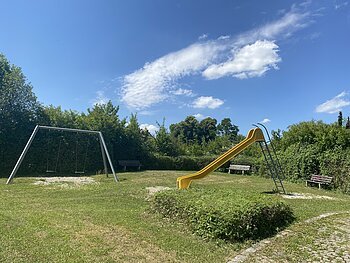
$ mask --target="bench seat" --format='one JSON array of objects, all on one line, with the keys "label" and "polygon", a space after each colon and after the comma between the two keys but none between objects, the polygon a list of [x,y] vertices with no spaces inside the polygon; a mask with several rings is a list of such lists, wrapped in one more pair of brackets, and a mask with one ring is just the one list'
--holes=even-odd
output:
[{"label": "bench seat", "polygon": [[228,169],[228,173],[231,174],[231,171],[241,171],[243,175],[245,172],[246,171],[250,171],[250,167],[251,168],[249,165],[241,165],[231,164]]},{"label": "bench seat", "polygon": [[313,174],[310,179],[311,180],[306,180],[306,187],[309,184],[313,185],[314,184],[318,185],[319,189],[321,189],[322,184],[327,186],[331,184],[333,178],[328,176],[318,175]]},{"label": "bench seat", "polygon": [[123,167],[123,170],[126,171],[126,168],[129,167],[137,167],[139,171],[140,170],[142,165],[139,160],[118,160],[118,164]]}]

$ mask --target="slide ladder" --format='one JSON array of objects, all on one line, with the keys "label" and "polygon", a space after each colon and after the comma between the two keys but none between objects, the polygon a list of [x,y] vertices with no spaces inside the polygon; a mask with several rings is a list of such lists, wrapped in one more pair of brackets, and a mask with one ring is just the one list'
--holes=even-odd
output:
[{"label": "slide ladder", "polygon": [[[270,135],[267,129],[263,124],[259,123],[257,124],[262,127],[263,127],[267,136],[268,140],[269,141],[263,140],[265,141],[259,141],[259,144],[265,160],[269,171],[272,178],[274,182],[277,192],[280,193],[286,194],[282,179],[284,179],[285,178],[284,173],[271,139]],[[257,127],[259,126],[253,125]]]}]

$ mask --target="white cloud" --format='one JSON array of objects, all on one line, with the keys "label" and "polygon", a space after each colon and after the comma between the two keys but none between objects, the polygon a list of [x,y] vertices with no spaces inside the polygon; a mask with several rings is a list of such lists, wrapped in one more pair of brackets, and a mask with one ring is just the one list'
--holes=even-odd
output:
[{"label": "white cloud", "polygon": [[299,12],[294,6],[291,11],[288,12],[281,18],[265,25],[254,29],[244,33],[238,36],[237,41],[236,39],[237,44],[244,45],[260,40],[264,39],[269,40],[274,40],[281,37],[288,37],[292,35],[296,30],[306,27],[310,22],[308,19],[311,13],[305,12]]},{"label": "white cloud", "polygon": [[151,116],[155,114],[157,112],[153,111],[143,110],[144,111],[139,111],[138,114],[146,116]]},{"label": "white cloud", "polygon": [[253,44],[247,45],[236,51],[235,51],[232,59],[219,64],[210,65],[207,69],[203,71],[202,75],[208,79],[217,79],[222,77],[231,75],[237,78],[244,79],[244,78],[257,77],[261,76],[267,71],[272,68],[277,69],[277,63],[281,61],[281,58],[277,55],[278,47],[274,42],[270,41],[262,41],[258,40]]},{"label": "white cloud", "polygon": [[179,88],[179,89],[172,91],[171,92],[172,94],[177,95],[182,95],[190,97],[194,96],[194,94],[192,90]]},{"label": "white cloud", "polygon": [[337,10],[347,6],[348,5],[348,1],[347,1],[345,2],[344,2],[337,4],[334,5],[335,10]]},{"label": "white cloud", "polygon": [[348,94],[344,91],[333,98],[321,104],[316,107],[315,111],[319,113],[329,113],[331,114],[336,113],[340,111],[345,107],[350,105],[350,102],[348,98],[346,98]]},{"label": "white cloud", "polygon": [[259,123],[265,124],[271,122],[271,120],[267,118],[265,118]]},{"label": "white cloud", "polygon": [[208,79],[215,79],[229,75],[238,78],[242,78],[257,77],[261,76],[270,69],[277,69],[277,64],[282,59],[277,55],[278,47],[275,41],[282,37],[289,36],[298,29],[305,27],[308,23],[309,13],[299,12],[296,7],[292,7],[291,11],[286,13],[279,19],[263,26],[259,27],[237,36],[222,36],[214,40],[203,40],[204,36],[201,40],[180,50],[165,55],[151,62],[146,63],[143,67],[129,74],[122,77],[122,84],[121,93],[122,101],[128,106],[139,110],[148,108],[153,105],[162,102],[179,94],[181,89],[177,89],[179,81],[186,76],[197,75],[201,75]]},{"label": "white cloud", "polygon": [[153,136],[159,129],[157,126],[150,124],[145,123],[140,125],[140,129],[145,130],[143,129],[147,129]]},{"label": "white cloud", "polygon": [[218,55],[218,50],[222,48],[221,46],[212,41],[208,41],[204,43],[196,43],[179,51],[168,54],[150,63],[146,63],[143,68],[136,71],[128,75],[124,76],[122,86],[122,100],[129,106],[138,109],[146,108],[152,105],[163,101],[169,97],[168,91],[174,89],[174,83],[179,79],[186,76],[195,74],[213,61]]},{"label": "white cloud", "polygon": [[102,90],[96,92],[96,97],[93,101],[93,105],[102,105],[107,104],[110,99],[109,98],[105,96],[104,91],[100,91]]},{"label": "white cloud", "polygon": [[198,40],[199,38],[199,40],[203,40],[208,38],[208,35],[206,34],[201,34],[203,35],[199,36]]},{"label": "white cloud", "polygon": [[211,96],[203,96],[196,98],[193,102],[192,106],[194,107],[192,108],[205,108],[214,109],[220,107],[223,103],[224,105],[224,101],[220,100],[221,99],[214,98]]},{"label": "white cloud", "polygon": [[224,36],[221,36],[217,39],[220,40],[225,40],[230,38],[230,36],[226,35],[222,35]]},{"label": "white cloud", "polygon": [[199,113],[193,115],[198,121],[199,119],[199,121],[204,119],[205,117],[205,116]]}]

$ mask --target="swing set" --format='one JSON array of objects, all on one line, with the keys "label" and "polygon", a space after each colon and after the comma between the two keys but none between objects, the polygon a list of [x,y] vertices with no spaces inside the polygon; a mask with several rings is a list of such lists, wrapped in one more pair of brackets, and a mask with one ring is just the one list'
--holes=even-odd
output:
[{"label": "swing set", "polygon": [[[49,131],[47,143],[47,148],[46,169],[46,173],[56,173],[58,172],[58,168],[60,157],[61,151],[61,147],[63,140],[63,135],[60,136],[57,149],[57,155],[55,158],[54,162],[55,162],[54,166],[49,165],[51,164],[52,158],[50,158],[51,153],[56,149],[51,149],[54,147],[49,147],[54,145],[54,139],[50,139],[50,133],[52,129],[49,130]],[[84,152],[82,154],[84,158],[83,163],[83,168],[79,170],[79,147],[79,132],[76,133],[75,148],[75,169],[74,173],[77,174],[84,174],[86,169],[86,164],[87,160],[90,141],[89,137],[86,143]]]},{"label": "swing set", "polygon": [[[101,151],[104,167],[104,173],[108,176],[107,160],[113,175],[116,182],[120,181],[119,180],[116,174],[109,154],[102,134],[100,131],[96,131],[77,129],[66,128],[45,126],[41,126],[37,125],[34,129],[16,164],[13,169],[8,179],[6,184],[11,183],[17,172],[30,147],[36,135],[39,130],[48,130],[49,132],[53,130],[57,130],[63,132],[70,132],[76,133],[75,154],[75,174],[83,174],[85,173],[90,141],[89,137],[86,142],[84,150],[80,152],[83,157],[83,164],[80,168],[78,164],[80,159],[79,157],[79,134],[83,134],[96,135],[100,145]],[[50,160],[49,156],[52,151],[49,145],[53,146],[53,139],[50,145],[50,139],[48,137],[47,148],[46,173],[56,173],[58,168],[59,160],[61,153],[63,140],[63,136],[61,134],[59,141],[57,149],[57,154],[55,158],[55,162],[53,166],[50,166]]]}]

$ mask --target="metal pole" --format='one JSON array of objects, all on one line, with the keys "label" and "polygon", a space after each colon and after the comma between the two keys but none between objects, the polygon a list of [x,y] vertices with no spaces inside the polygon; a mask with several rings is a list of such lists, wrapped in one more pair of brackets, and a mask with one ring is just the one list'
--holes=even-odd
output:
[{"label": "metal pole", "polygon": [[106,157],[104,149],[101,138],[99,141],[101,150],[101,152],[103,160],[104,167],[104,171],[107,177],[108,177],[108,170],[106,161]]},{"label": "metal pole", "polygon": [[37,132],[39,128],[38,124],[34,129],[27,143],[18,160],[9,177],[6,183],[7,184],[11,183],[11,182],[13,178],[16,174],[27,152]]},{"label": "metal pole", "polygon": [[97,134],[101,133],[99,131],[85,130],[80,129],[64,128],[59,127],[43,126],[37,126],[42,129],[57,130],[73,132],[79,132],[86,133]]},{"label": "metal pole", "polygon": [[101,132],[99,132],[100,139],[103,145],[108,161],[114,177],[115,181],[118,182],[119,180],[116,174],[115,173],[113,165],[105,143],[103,136]]}]

